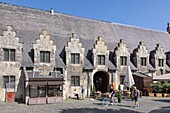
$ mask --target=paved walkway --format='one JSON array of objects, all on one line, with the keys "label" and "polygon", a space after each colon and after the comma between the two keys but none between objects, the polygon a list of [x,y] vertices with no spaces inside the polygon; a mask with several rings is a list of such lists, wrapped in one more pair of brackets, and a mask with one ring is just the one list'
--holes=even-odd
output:
[{"label": "paved walkway", "polygon": [[61,103],[54,104],[38,105],[33,105],[29,106],[24,104],[0,102],[0,113],[119,113],[142,113],[170,113],[170,98],[148,97],[143,97],[139,99],[140,103],[140,107],[138,108],[133,108],[134,104],[134,101],[128,100],[122,100],[122,103],[118,103],[117,105],[112,105],[106,106],[102,105],[102,101],[90,99],[91,98],[87,98],[84,100],[78,100],[68,99]]}]

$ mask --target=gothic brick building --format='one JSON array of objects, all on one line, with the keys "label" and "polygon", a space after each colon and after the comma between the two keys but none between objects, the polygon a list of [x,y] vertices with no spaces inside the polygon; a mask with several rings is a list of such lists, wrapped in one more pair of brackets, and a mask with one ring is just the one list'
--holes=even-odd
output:
[{"label": "gothic brick building", "polygon": [[[18,6],[2,3],[0,3],[0,68],[1,66],[0,75],[0,101],[10,101],[9,96],[13,96],[17,101],[22,100],[28,103],[51,103],[56,102],[74,95],[74,91],[80,92],[82,86],[85,87],[85,93],[88,97],[92,91],[94,84],[96,89],[102,92],[108,92],[110,83],[122,84],[126,71],[127,66],[130,66],[134,76],[136,85],[141,89],[147,86],[143,83],[141,78],[151,78],[155,76],[159,76],[170,72],[170,59],[169,55],[170,47],[170,36],[168,32],[165,32],[147,29],[107,22],[89,19],[58,13],[50,13],[50,11],[46,11]],[[41,96],[41,100],[35,99]]]}]

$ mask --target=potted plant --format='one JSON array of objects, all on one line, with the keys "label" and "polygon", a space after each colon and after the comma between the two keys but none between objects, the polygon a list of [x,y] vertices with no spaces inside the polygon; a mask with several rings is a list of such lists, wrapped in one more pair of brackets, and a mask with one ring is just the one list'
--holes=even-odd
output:
[{"label": "potted plant", "polygon": [[151,82],[150,87],[147,88],[148,95],[151,97],[154,97],[154,95],[152,87],[153,83],[152,84]]},{"label": "potted plant", "polygon": [[156,90],[156,84],[152,83],[150,85],[151,89],[151,93],[150,91],[149,96],[153,97],[156,96],[155,91],[156,93],[155,88]]},{"label": "potted plant", "polygon": [[158,83],[151,83],[151,87],[153,91],[155,94],[155,96],[160,97],[162,96],[162,93],[159,92],[161,92],[163,87],[161,82],[156,82]]},{"label": "potted plant", "polygon": [[121,87],[119,84],[118,89],[117,97],[118,99],[118,103],[121,103],[122,98],[122,94]]},{"label": "potted plant", "polygon": [[164,92],[162,95],[164,97],[168,97],[168,96],[167,92],[170,86],[170,83],[166,82],[165,82],[162,84]]},{"label": "potted plant", "polygon": [[161,92],[163,88],[162,83],[160,82],[157,83],[156,92],[157,90],[156,96],[158,97],[162,97],[162,93]]},{"label": "potted plant", "polygon": [[131,92],[130,96],[133,102],[134,98],[134,85],[132,85],[130,92]]}]

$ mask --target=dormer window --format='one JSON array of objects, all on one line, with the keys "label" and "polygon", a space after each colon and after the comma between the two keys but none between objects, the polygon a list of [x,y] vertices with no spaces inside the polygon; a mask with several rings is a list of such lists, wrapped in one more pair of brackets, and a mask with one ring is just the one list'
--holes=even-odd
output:
[{"label": "dormer window", "polygon": [[105,65],[105,55],[98,55],[98,65]]},{"label": "dormer window", "polygon": [[4,61],[15,61],[15,49],[3,49],[4,57]]},{"label": "dormer window", "polygon": [[146,60],[147,62],[146,58],[147,57],[141,57],[141,66],[146,66]]},{"label": "dormer window", "polygon": [[40,62],[45,63],[50,63],[50,52],[48,51],[40,51]]},{"label": "dormer window", "polygon": [[158,65],[159,67],[163,67],[164,65],[164,59],[158,59]]},{"label": "dormer window", "polygon": [[71,64],[79,64],[80,60],[80,54],[78,53],[71,53]]},{"label": "dormer window", "polygon": [[127,57],[125,56],[120,56],[120,65],[125,66],[127,65]]}]

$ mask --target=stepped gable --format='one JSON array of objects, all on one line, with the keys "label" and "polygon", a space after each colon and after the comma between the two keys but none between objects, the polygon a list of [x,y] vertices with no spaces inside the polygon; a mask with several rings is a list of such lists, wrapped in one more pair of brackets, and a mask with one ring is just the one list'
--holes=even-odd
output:
[{"label": "stepped gable", "polygon": [[166,52],[170,50],[170,35],[166,32],[159,31],[148,29],[114,23],[107,22],[78,17],[60,13],[55,12],[54,16],[50,14],[50,9],[49,11],[30,8],[2,3],[1,1],[0,6],[0,13],[1,17],[0,24],[0,32],[1,36],[7,25],[12,25],[17,34],[20,38],[20,41],[24,43],[23,47],[23,55],[22,66],[33,66],[33,62],[30,56],[33,48],[32,44],[35,43],[36,39],[39,35],[43,29],[47,29],[57,49],[56,52],[57,56],[56,57],[60,63],[57,63],[63,67],[65,66],[64,62],[60,62],[63,60],[64,54],[64,46],[66,46],[72,33],[76,33],[80,38],[80,42],[85,49],[85,54],[87,59],[85,61],[89,60],[88,64],[92,63],[91,62],[88,54],[97,40],[98,36],[102,36],[110,52],[113,52],[115,48],[121,39],[123,39],[132,54],[132,51],[137,47],[139,42],[142,41],[148,50],[149,51],[153,50],[158,42],[160,43],[165,51]]}]

